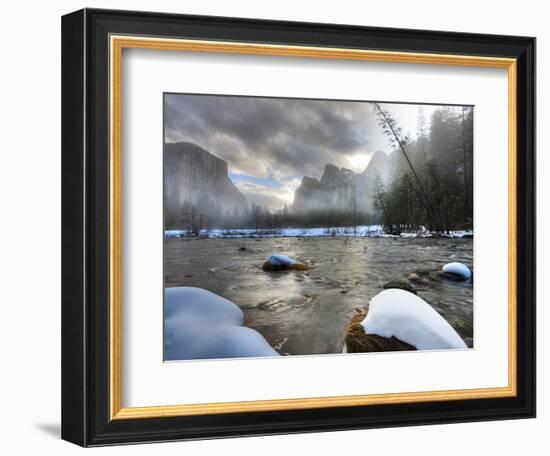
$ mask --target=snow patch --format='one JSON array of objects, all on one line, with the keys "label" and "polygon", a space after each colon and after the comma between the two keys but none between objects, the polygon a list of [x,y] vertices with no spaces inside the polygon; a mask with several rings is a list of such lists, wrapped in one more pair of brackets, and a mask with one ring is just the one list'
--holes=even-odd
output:
[{"label": "snow patch", "polygon": [[471,272],[469,268],[465,264],[458,262],[453,262],[444,265],[442,269],[443,272],[461,277],[464,279],[469,279],[471,276]]},{"label": "snow patch", "polygon": [[209,291],[200,288],[190,287],[165,288],[164,319],[164,356],[166,361],[177,360],[269,356],[278,356],[278,354],[257,331],[243,326],[244,315],[238,306],[232,302]]},{"label": "snow patch", "polygon": [[468,230],[458,230],[454,231],[450,231],[442,234],[442,237],[451,238],[473,238],[473,232]]},{"label": "snow patch", "polygon": [[388,338],[393,336],[400,340],[409,344],[420,350],[447,349],[467,348],[466,344],[458,334],[442,316],[425,301],[416,295],[400,289],[387,289],[375,296],[370,302],[367,316],[361,323],[366,334],[373,334]]}]

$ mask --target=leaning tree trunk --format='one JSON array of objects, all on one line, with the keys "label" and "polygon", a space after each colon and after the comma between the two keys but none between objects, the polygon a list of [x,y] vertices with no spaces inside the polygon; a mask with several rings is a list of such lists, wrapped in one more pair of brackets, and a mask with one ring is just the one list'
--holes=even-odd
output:
[{"label": "leaning tree trunk", "polygon": [[413,190],[414,190],[427,213],[429,219],[434,219],[434,212],[428,201],[427,193],[425,192],[424,187],[408,155],[404,145],[400,137],[396,131],[393,124],[393,119],[390,119],[386,113],[381,108],[378,103],[374,103],[375,106],[395,140],[410,169],[417,184],[418,190],[413,186]]}]

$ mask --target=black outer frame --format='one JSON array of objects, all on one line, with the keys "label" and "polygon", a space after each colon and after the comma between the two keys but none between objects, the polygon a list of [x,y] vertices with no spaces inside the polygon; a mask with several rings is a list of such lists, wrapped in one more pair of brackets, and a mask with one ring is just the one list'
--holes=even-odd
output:
[{"label": "black outer frame", "polygon": [[[123,11],[84,9],[62,17],[62,438],[81,446],[91,446],[159,441],[340,430],[535,417],[535,45],[535,38],[275,21]],[[517,240],[517,312],[517,397],[505,398],[327,408],[323,409],[241,413],[188,417],[121,420],[110,421],[109,412],[109,59],[108,38],[110,34],[142,35],[198,39],[412,52],[473,55],[517,58],[518,102],[517,139],[518,153],[517,206],[518,233]]]}]

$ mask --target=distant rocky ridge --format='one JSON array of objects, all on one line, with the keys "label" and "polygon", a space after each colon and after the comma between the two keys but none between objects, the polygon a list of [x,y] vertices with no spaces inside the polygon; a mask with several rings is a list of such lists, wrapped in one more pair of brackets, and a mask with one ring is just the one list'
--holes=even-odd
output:
[{"label": "distant rocky ridge", "polygon": [[326,165],[320,180],[312,177],[304,176],[300,185],[294,193],[294,201],[291,207],[292,211],[299,213],[334,209],[339,210],[346,210],[350,208],[350,204],[354,199],[358,211],[367,212],[372,212],[375,190],[375,184],[377,177],[386,187],[390,180],[390,160],[384,152],[378,150],[371,159],[367,167],[359,174],[345,168],[339,168],[331,164]]},{"label": "distant rocky ridge", "polygon": [[180,217],[185,204],[189,203],[195,206],[206,216],[215,219],[226,217],[243,217],[247,215],[249,210],[248,201],[229,178],[227,162],[217,157],[195,144],[188,142],[180,142],[176,143],[164,143],[164,185],[165,219],[176,223]]},{"label": "distant rocky ridge", "polygon": [[[193,218],[202,219],[199,226],[231,226],[249,222],[250,206],[246,198],[229,178],[227,162],[217,157],[201,147],[191,142],[165,143],[164,150],[164,185],[165,221],[168,227],[181,227],[190,224],[189,206],[192,206]],[[374,211],[373,204],[377,178],[386,186],[390,181],[391,171],[394,167],[393,160],[381,151],[374,154],[365,170],[359,173],[330,164],[325,165],[324,171],[320,179],[304,176],[299,187],[295,190],[293,203],[288,207],[291,212],[304,215],[317,211],[349,211],[353,199],[358,213],[370,213]]]}]

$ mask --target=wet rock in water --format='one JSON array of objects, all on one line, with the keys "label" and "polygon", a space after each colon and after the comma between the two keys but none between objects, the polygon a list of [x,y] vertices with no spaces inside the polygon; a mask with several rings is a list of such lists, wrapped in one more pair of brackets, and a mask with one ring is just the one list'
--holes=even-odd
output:
[{"label": "wet rock in water", "polygon": [[297,262],[293,264],[289,265],[281,264],[283,265],[275,265],[271,263],[267,261],[263,263],[262,268],[265,271],[277,271],[294,270],[298,270],[303,271],[309,269],[310,269],[306,264],[300,263]]},{"label": "wet rock in water", "polygon": [[415,284],[422,285],[427,285],[431,282],[424,277],[423,277],[417,273],[411,273],[408,277],[407,279],[411,282]]},{"label": "wet rock in water", "polygon": [[265,271],[273,271],[296,270],[300,270],[302,271],[310,269],[308,265],[298,262],[292,258],[286,255],[278,254],[274,254],[269,257],[267,261],[263,263],[262,268]]},{"label": "wet rock in water", "polygon": [[469,268],[465,264],[458,262],[453,262],[444,265],[442,269],[443,276],[452,280],[467,280],[471,278],[471,272]]},{"label": "wet rock in water", "polygon": [[394,337],[387,338],[373,334],[366,334],[364,329],[361,324],[366,317],[367,313],[363,311],[355,310],[357,312],[348,325],[345,340],[345,347],[344,349],[346,353],[356,353],[379,352],[416,350],[415,347],[400,340]]},{"label": "wet rock in water", "polygon": [[247,251],[250,250],[246,247],[242,246],[237,250],[242,251]]},{"label": "wet rock in water", "polygon": [[399,279],[395,279],[383,285],[384,290],[385,289],[400,289],[416,294],[416,290],[414,286],[407,280]]},{"label": "wet rock in water", "polygon": [[439,271],[438,274],[437,274],[440,279],[445,280],[457,282],[460,282],[464,280],[463,278],[457,275],[452,274],[443,272],[444,271]]}]

